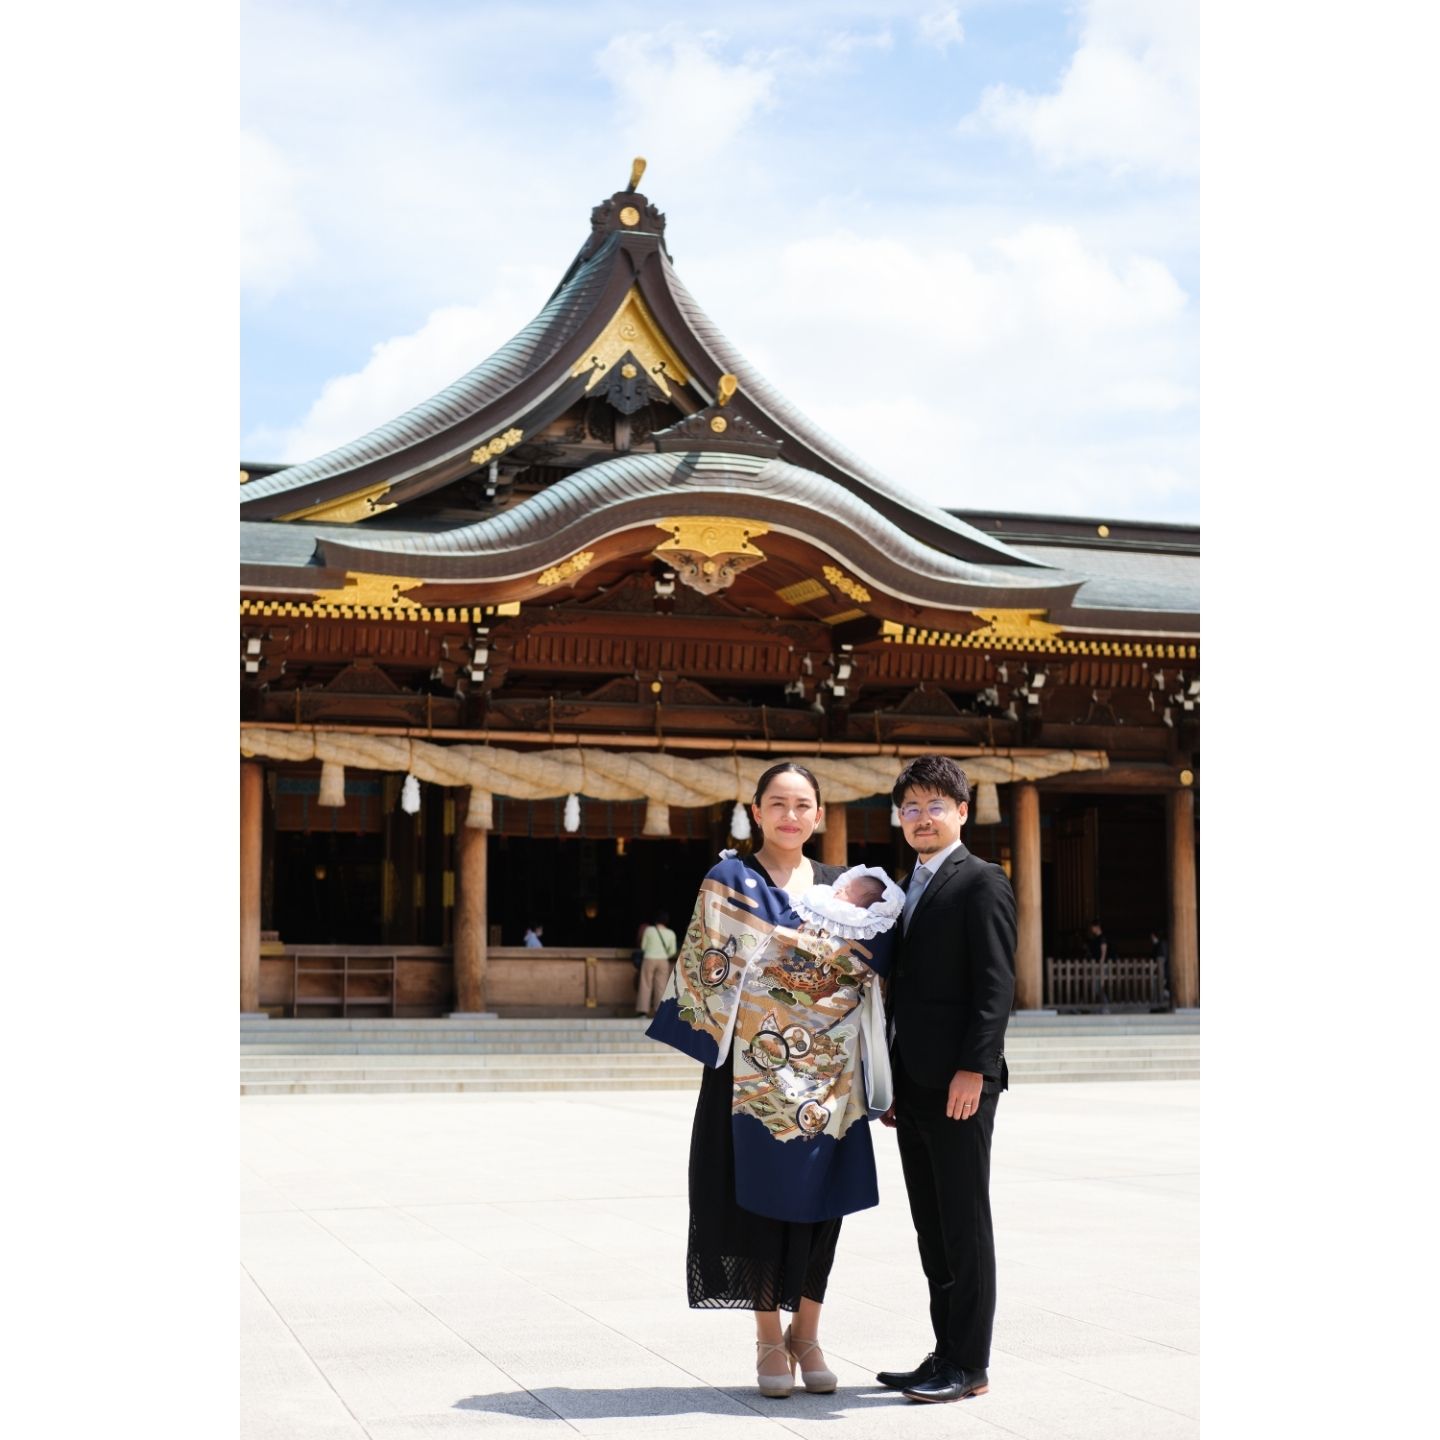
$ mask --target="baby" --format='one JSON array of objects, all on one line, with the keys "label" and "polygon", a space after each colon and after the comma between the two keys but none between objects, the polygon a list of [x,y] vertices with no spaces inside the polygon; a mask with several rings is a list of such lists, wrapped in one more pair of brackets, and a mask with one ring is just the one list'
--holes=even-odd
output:
[{"label": "baby", "polygon": [[832,889],[832,897],[866,909],[884,898],[885,884],[880,878],[863,872],[842,878]]},{"label": "baby", "polygon": [[880,868],[856,866],[842,873],[832,886],[817,884],[795,902],[795,908],[808,929],[847,939],[871,939],[890,930],[903,909],[904,893]]}]

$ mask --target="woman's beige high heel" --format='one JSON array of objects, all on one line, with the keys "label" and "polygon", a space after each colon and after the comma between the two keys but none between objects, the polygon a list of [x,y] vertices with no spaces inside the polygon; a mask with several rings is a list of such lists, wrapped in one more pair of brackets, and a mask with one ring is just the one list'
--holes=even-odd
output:
[{"label": "woman's beige high heel", "polygon": [[[757,1358],[757,1384],[761,1394],[770,1398],[788,1398],[794,1390],[794,1357],[789,1347],[788,1336],[777,1343],[756,1340]],[[777,1352],[785,1355],[790,1365],[789,1372],[783,1375],[763,1373],[759,1368],[769,1357]]]},{"label": "woman's beige high heel", "polygon": [[793,1323],[786,1328],[784,1342],[792,1361],[792,1366],[798,1364],[805,1391],[813,1393],[833,1393],[837,1386],[837,1376],[827,1368],[805,1369],[804,1357],[819,1349],[818,1342],[814,1340],[799,1340],[792,1337]]}]

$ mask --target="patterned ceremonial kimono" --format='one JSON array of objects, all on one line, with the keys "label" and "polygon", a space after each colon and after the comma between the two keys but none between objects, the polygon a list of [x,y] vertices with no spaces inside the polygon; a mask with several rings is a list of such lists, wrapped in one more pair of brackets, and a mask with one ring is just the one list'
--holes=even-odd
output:
[{"label": "patterned ceremonial kimono", "polygon": [[879,1203],[869,1126],[861,1038],[862,1004],[872,1006],[871,1023],[880,1022],[878,984],[865,982],[887,973],[894,931],[867,940],[838,938],[815,923],[803,924],[784,893],[736,858],[725,858],[707,873],[666,991],[647,1034],[716,1069],[733,1050],[734,1080],[732,1116],[737,1202],[744,1210],[782,1220],[810,1222],[838,1217]]}]

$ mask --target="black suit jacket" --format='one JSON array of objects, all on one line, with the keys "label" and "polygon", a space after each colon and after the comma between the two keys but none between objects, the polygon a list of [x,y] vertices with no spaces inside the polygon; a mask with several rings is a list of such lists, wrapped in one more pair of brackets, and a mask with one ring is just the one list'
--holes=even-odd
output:
[{"label": "black suit jacket", "polygon": [[894,1051],[910,1078],[920,1085],[946,1089],[957,1069],[977,1072],[986,1077],[986,1090],[1009,1086],[1003,1049],[1005,1032],[1013,1002],[1015,974],[1016,912],[1011,884],[1001,868],[972,856],[962,844],[948,856],[916,905],[908,930],[900,937],[893,966],[888,1009],[895,1022]]}]

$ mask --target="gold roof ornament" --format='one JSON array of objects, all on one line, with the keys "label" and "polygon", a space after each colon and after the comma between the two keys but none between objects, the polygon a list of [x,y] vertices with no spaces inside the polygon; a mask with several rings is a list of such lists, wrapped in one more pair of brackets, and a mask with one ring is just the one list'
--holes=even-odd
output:
[{"label": "gold roof ornament", "polygon": [[352,524],[376,514],[396,508],[395,502],[384,502],[383,497],[390,491],[393,481],[385,480],[358,490],[277,516],[280,521],[312,520],[335,524]]},{"label": "gold roof ornament", "polygon": [[738,377],[733,374],[728,373],[720,375],[717,387],[717,404],[721,407],[727,405],[739,389]]},{"label": "gold roof ornament", "polygon": [[741,518],[716,516],[680,516],[655,520],[655,526],[671,531],[671,539],[655,547],[653,554],[673,566],[680,581],[701,594],[711,594],[729,587],[739,573],[765,561],[765,553],[751,543],[753,537],[768,533],[769,527],[761,522]]},{"label": "gold roof ornament", "polygon": [[641,297],[637,287],[632,287],[600,334],[570,370],[571,378],[590,372],[586,387],[587,392],[593,389],[600,378],[628,352],[634,355],[650,379],[667,398],[671,393],[669,382],[681,385],[689,384],[688,371]]},{"label": "gold roof ornament", "polygon": [[581,551],[561,562],[541,572],[536,578],[536,583],[547,587],[571,581],[590,567],[595,557],[595,551]]},{"label": "gold roof ornament", "polygon": [[637,187],[647,168],[647,162],[644,157],[638,156],[633,159],[627,190],[634,192]]}]

